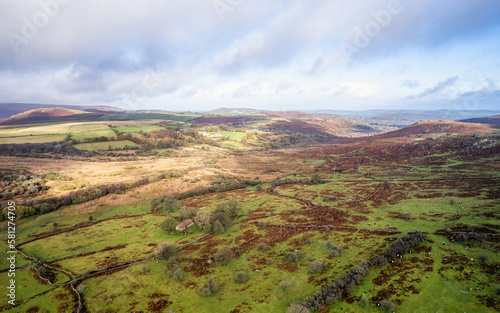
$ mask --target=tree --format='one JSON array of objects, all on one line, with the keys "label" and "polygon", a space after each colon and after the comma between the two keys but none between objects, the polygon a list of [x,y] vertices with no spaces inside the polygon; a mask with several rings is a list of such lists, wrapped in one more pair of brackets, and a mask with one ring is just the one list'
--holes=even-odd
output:
[{"label": "tree", "polygon": [[164,232],[173,233],[176,229],[176,227],[178,223],[174,218],[170,217],[169,217],[161,223],[160,227]]},{"label": "tree", "polygon": [[168,260],[177,256],[177,251],[175,246],[170,243],[160,243],[157,247],[156,258],[159,259],[164,260]]},{"label": "tree", "polygon": [[182,221],[188,219],[193,219],[196,215],[198,212],[196,209],[192,208],[183,208],[179,210],[180,216],[180,220]]},{"label": "tree", "polygon": [[224,227],[219,220],[216,220],[213,226],[213,230],[216,234],[220,234],[225,232],[225,228]]},{"label": "tree", "polygon": [[161,210],[165,212],[173,212],[179,209],[180,208],[182,203],[176,199],[177,198],[173,195],[168,195],[163,199],[163,203],[161,207]]},{"label": "tree", "polygon": [[213,214],[210,218],[210,223],[213,227],[216,221],[218,221],[221,223],[225,230],[226,229],[231,225],[231,220],[227,214],[222,212],[221,212]]},{"label": "tree", "polygon": [[232,248],[228,246],[224,246],[220,248],[219,248],[217,252],[214,254],[214,258],[217,263],[219,263],[224,266],[228,264],[233,258],[234,256],[232,250]]},{"label": "tree", "polygon": [[313,175],[310,180],[311,184],[317,184],[322,182],[320,175],[316,173],[316,174]]},{"label": "tree", "polygon": [[236,198],[232,198],[225,203],[227,203],[227,207],[226,214],[231,218],[237,217],[239,209],[240,205],[240,201]]},{"label": "tree", "polygon": [[193,219],[197,226],[204,230],[209,224],[210,222],[211,213],[206,211],[198,211]]}]

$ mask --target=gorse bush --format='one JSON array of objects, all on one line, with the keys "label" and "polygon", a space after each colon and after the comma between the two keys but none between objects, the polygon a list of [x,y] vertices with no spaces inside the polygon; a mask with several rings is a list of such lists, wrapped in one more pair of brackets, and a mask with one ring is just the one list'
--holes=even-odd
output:
[{"label": "gorse bush", "polygon": [[239,271],[235,274],[234,281],[238,283],[244,283],[248,282],[249,278],[247,273],[243,271]]},{"label": "gorse bush", "polygon": [[267,244],[263,242],[259,242],[256,246],[257,250],[262,251],[266,251],[270,250],[271,247]]},{"label": "gorse bush", "polygon": [[283,281],[280,281],[279,285],[280,289],[284,291],[289,289],[291,285],[290,281],[286,280],[281,280]]},{"label": "gorse bush", "polygon": [[317,273],[321,272],[325,270],[325,267],[321,261],[315,260],[310,264],[308,269],[310,273]]},{"label": "gorse bush", "polygon": [[303,255],[301,251],[297,250],[296,251],[285,254],[285,260],[290,263],[297,262],[301,259]]},{"label": "gorse bush", "polygon": [[176,258],[177,254],[177,251],[175,246],[170,243],[161,243],[157,246],[156,253],[156,258],[159,259],[163,260],[167,260],[167,261],[172,258]]},{"label": "gorse bush", "polygon": [[219,248],[217,252],[214,254],[214,258],[216,262],[222,265],[227,265],[234,257],[234,255],[231,247],[227,246],[222,246],[224,247]]}]

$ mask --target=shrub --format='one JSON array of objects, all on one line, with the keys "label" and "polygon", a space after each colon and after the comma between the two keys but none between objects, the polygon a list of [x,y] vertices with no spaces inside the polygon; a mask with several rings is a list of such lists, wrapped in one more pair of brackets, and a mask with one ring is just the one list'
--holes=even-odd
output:
[{"label": "shrub", "polygon": [[325,267],[321,261],[315,260],[309,265],[309,269],[308,269],[310,273],[318,273],[324,271]]},{"label": "shrub", "polygon": [[496,295],[500,295],[500,285],[496,285],[494,288],[494,291]]},{"label": "shrub", "polygon": [[291,285],[290,281],[286,280],[282,280],[281,282],[280,280],[279,286],[282,291],[284,291],[288,289],[289,289],[290,285]]},{"label": "shrub", "polygon": [[220,289],[220,285],[217,282],[214,277],[209,277],[209,278],[206,284],[200,287],[200,291],[201,295],[206,297],[210,296],[214,293],[218,291]]},{"label": "shrub", "polygon": [[483,263],[486,263],[489,259],[488,255],[482,254],[478,256],[478,260]]},{"label": "shrub", "polygon": [[333,250],[329,250],[328,253],[330,257],[337,257],[341,255],[340,251],[335,249],[331,249]]},{"label": "shrub", "polygon": [[214,254],[214,258],[217,263],[221,263],[220,264],[225,266],[226,265],[232,260],[234,256],[232,250],[232,248],[228,246],[224,246],[220,248],[219,248],[217,252]]},{"label": "shrub", "polygon": [[387,300],[382,300],[380,304],[380,308],[385,311],[393,311],[395,307],[395,306],[391,301]]},{"label": "shrub", "polygon": [[332,202],[337,201],[338,197],[337,199],[337,196],[333,195],[335,196],[324,196],[322,200],[324,201],[322,202]]},{"label": "shrub", "polygon": [[168,260],[173,257],[174,259],[177,255],[177,251],[175,246],[170,243],[160,243],[157,248],[157,252],[156,255],[157,259]]},{"label": "shrub", "polygon": [[234,279],[236,283],[246,283],[249,279],[248,274],[246,272],[242,271],[238,271],[235,275]]},{"label": "shrub", "polygon": [[288,253],[285,256],[286,261],[290,263],[295,262],[297,262],[302,258],[303,254],[298,250],[296,250],[296,251]]},{"label": "shrub", "polygon": [[170,217],[169,217],[161,223],[160,228],[165,232],[171,233],[174,232],[178,223],[174,218]]},{"label": "shrub", "polygon": [[263,242],[259,242],[256,246],[257,250],[262,251],[266,251],[270,250],[271,247],[267,244]]},{"label": "shrub", "polygon": [[362,295],[361,299],[360,300],[360,304],[363,308],[364,307],[368,306],[369,302],[369,301],[366,295]]},{"label": "shrub", "polygon": [[60,186],[59,187],[58,189],[62,191],[74,190],[75,188],[75,186],[67,184],[64,184]]},{"label": "shrub", "polygon": [[291,304],[293,305],[289,306],[286,312],[287,313],[310,313],[311,311],[309,309],[302,305],[298,304]]},{"label": "shrub", "polygon": [[177,266],[176,267],[167,271],[167,275],[174,278],[175,279],[179,280],[183,278],[183,274],[184,274],[181,268]]}]

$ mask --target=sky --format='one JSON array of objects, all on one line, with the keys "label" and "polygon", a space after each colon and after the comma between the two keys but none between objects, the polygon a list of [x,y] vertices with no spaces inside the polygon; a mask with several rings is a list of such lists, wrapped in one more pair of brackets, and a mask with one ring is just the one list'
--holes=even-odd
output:
[{"label": "sky", "polygon": [[201,111],[224,107],[276,110],[343,110],[398,109],[498,110],[500,97],[500,0],[359,0],[106,0],[0,0],[0,103],[34,103],[78,105],[111,105],[130,110],[157,109],[172,111]]}]

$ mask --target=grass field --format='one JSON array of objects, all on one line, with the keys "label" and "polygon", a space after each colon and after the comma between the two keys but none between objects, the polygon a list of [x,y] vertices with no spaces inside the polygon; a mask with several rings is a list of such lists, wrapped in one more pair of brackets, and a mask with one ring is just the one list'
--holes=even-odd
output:
[{"label": "grass field", "polygon": [[66,137],[66,135],[59,135],[55,134],[57,135],[38,135],[34,136],[12,137],[10,138],[6,137],[0,138],[0,144],[14,144],[35,143],[42,143],[55,142],[59,142],[63,141]]},{"label": "grass field", "polygon": [[164,129],[163,127],[154,125],[146,125],[144,126],[140,126],[120,127],[114,129],[117,130],[117,131],[125,133],[137,133],[141,131],[147,133],[156,130]]},{"label": "grass field", "polygon": [[80,132],[76,132],[72,134],[71,138],[77,140],[83,140],[89,138],[95,138],[103,136],[105,137],[109,137],[116,138],[116,134],[113,130],[109,129],[101,129],[103,130],[84,131]]}]

